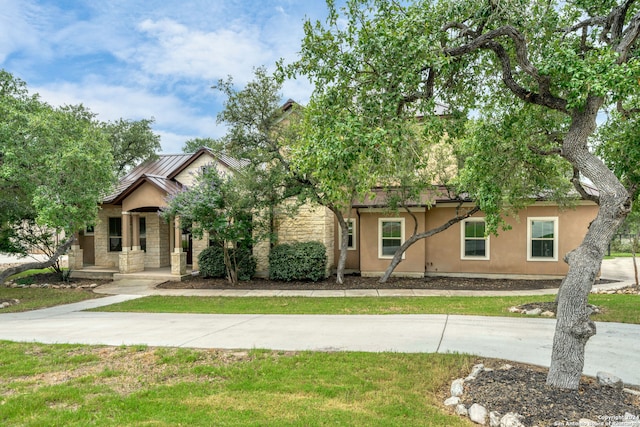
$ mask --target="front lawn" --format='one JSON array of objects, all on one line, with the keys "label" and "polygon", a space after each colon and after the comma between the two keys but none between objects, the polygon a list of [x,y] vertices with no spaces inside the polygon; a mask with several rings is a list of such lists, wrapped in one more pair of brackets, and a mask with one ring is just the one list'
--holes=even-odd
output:
[{"label": "front lawn", "polygon": [[[508,312],[509,307],[534,302],[546,302],[555,300],[555,295],[538,296],[490,297],[347,297],[322,298],[300,297],[178,297],[152,296],[94,309],[98,311],[125,312],[153,312],[219,314],[450,314],[523,317],[523,315]],[[633,323],[640,324],[640,295],[621,295],[591,294],[589,302],[603,308],[603,313],[593,316],[594,320],[599,321]]]},{"label": "front lawn", "polygon": [[26,344],[0,341],[0,424],[4,426],[84,426],[89,425],[112,426],[139,425],[171,426],[176,425],[203,426],[217,425],[240,426],[320,426],[324,425],[381,426],[471,426],[468,420],[448,414],[441,406],[440,390],[447,388],[451,379],[466,375],[474,362],[472,356],[429,354],[362,353],[334,353],[203,350],[164,348]]}]

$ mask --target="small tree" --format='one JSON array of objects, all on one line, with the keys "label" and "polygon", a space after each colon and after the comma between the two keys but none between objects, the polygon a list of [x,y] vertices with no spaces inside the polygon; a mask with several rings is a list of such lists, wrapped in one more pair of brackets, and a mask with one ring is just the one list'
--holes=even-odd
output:
[{"label": "small tree", "polygon": [[211,166],[203,169],[197,176],[194,185],[169,199],[168,207],[163,210],[163,215],[167,218],[178,215],[183,224],[192,224],[192,232],[194,236],[201,239],[207,232],[211,243],[221,246],[228,280],[233,285],[238,284],[239,260],[240,248],[246,248],[251,246],[253,239],[253,228],[251,218],[251,199],[240,184],[241,175],[238,171],[234,176],[220,174],[215,167]]}]

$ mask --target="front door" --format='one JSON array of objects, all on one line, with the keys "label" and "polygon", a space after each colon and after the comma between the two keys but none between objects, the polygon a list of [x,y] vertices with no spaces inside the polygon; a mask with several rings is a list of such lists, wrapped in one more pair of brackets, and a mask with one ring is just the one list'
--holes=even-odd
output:
[{"label": "front door", "polygon": [[93,227],[88,227],[85,231],[80,233],[79,239],[79,243],[80,247],[83,251],[83,264],[88,265],[95,265],[95,257],[94,234]]},{"label": "front door", "polygon": [[182,250],[187,254],[186,261],[187,265],[192,265],[193,263],[192,256],[193,258],[193,245],[192,236],[189,229],[182,229]]}]

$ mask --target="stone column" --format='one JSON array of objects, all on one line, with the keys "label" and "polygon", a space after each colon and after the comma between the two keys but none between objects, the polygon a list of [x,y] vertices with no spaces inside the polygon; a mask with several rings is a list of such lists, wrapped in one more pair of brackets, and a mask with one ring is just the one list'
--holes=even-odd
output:
[{"label": "stone column", "polygon": [[122,214],[122,252],[127,252],[131,250],[131,238],[130,234],[131,224],[131,217],[130,212],[123,211]]},{"label": "stone column", "polygon": [[171,275],[179,275],[181,276],[186,274],[186,260],[187,254],[182,251],[182,230],[180,218],[177,215],[174,220],[174,246],[173,251],[171,255]]},{"label": "stone column", "polygon": [[134,251],[141,250],[140,239],[140,213],[131,213],[132,221],[132,248]]},{"label": "stone column", "polygon": [[83,267],[83,250],[84,249],[80,248],[79,234],[77,231],[74,235],[75,240],[70,249],[68,256],[68,266],[69,270],[81,270]]},{"label": "stone column", "polygon": [[138,218],[137,214],[132,216],[130,212],[122,212],[122,251],[119,256],[119,269],[120,273],[134,273],[144,271],[144,252],[140,250],[139,235],[139,219],[137,226],[134,222],[133,228],[134,240],[137,233],[137,247],[132,245],[131,232],[132,226],[131,221],[132,217]]}]

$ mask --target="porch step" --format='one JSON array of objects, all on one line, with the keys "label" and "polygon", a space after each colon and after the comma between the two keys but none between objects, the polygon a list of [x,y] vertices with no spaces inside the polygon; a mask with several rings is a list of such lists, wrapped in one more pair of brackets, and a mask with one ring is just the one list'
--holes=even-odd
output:
[{"label": "porch step", "polygon": [[113,280],[113,276],[117,273],[113,271],[88,270],[87,270],[75,270],[71,272],[70,277],[73,278],[91,279],[100,280]]}]

